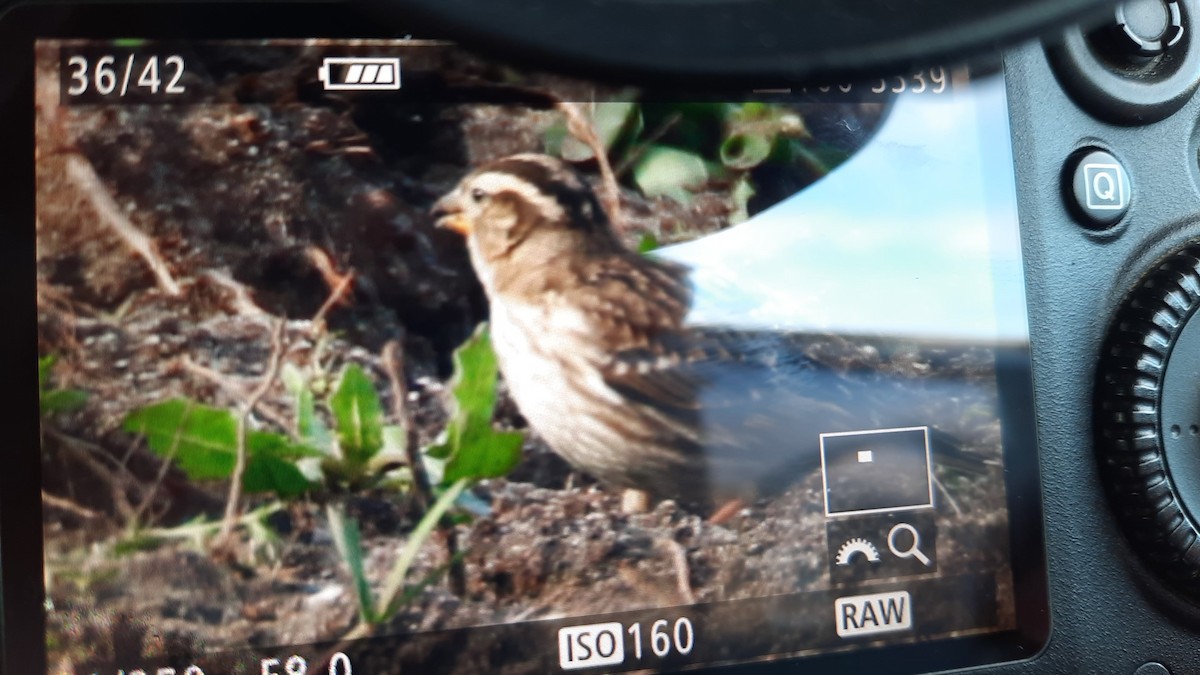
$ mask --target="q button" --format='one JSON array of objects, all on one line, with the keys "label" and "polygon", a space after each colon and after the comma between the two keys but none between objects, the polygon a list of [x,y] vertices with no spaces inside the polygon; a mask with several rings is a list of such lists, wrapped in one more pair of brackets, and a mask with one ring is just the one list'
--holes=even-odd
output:
[{"label": "q button", "polygon": [[1073,212],[1083,225],[1095,229],[1109,228],[1121,220],[1128,212],[1132,194],[1132,187],[1129,176],[1120,162],[1111,154],[1103,150],[1089,149],[1076,154],[1068,164],[1068,174],[1067,196]]}]

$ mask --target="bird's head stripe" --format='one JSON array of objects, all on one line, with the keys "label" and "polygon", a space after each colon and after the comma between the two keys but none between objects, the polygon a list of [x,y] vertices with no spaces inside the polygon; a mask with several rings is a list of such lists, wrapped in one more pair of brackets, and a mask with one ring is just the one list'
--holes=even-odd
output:
[{"label": "bird's head stripe", "polygon": [[562,218],[565,212],[561,204],[552,196],[547,194],[535,183],[509,172],[492,168],[479,174],[474,182],[495,194],[507,192],[515,195],[527,203],[531,205],[548,219],[557,220]]},{"label": "bird's head stripe", "polygon": [[507,173],[535,187],[548,198],[556,202],[567,215],[569,224],[578,227],[588,227],[607,223],[605,216],[590,188],[572,171],[560,163],[543,156],[529,155],[517,155],[496,162],[488,167],[488,171]]}]

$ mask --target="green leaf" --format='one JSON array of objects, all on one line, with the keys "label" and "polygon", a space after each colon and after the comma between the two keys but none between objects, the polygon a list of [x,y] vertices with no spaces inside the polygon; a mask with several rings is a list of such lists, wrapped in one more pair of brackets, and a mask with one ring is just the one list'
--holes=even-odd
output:
[{"label": "green leaf", "polygon": [[475,480],[482,478],[504,476],[520,461],[523,436],[520,432],[494,432],[472,438],[447,462],[442,484],[448,484],[464,478]]},{"label": "green leaf", "polygon": [[773,106],[767,103],[761,102],[746,102],[734,109],[734,116],[743,119],[761,119],[770,117],[773,110]]},{"label": "green leaf", "polygon": [[284,435],[276,433],[250,430],[247,434],[247,445],[250,456],[266,456],[279,459],[294,460],[313,457],[321,457],[325,454],[319,450],[300,443],[296,443]]},{"label": "green leaf", "polygon": [[644,154],[633,170],[634,181],[647,197],[668,196],[682,203],[690,202],[691,189],[702,188],[709,178],[708,170],[702,157],[695,153],[664,146],[651,146]]},{"label": "green leaf", "polygon": [[401,456],[405,454],[408,445],[407,430],[405,426],[401,424],[399,425],[387,425],[382,428],[383,447],[384,451]]},{"label": "green leaf", "polygon": [[136,410],[126,417],[123,426],[125,430],[144,436],[151,449],[161,456],[174,456],[174,461],[194,480],[229,478],[235,464],[237,421],[230,411],[206,407],[184,399],[174,399]]},{"label": "green leaf", "polygon": [[441,485],[450,485],[461,479],[476,479],[506,475],[520,459],[523,435],[518,432],[499,432],[493,429],[491,422],[496,400],[496,389],[498,366],[485,323],[478,327],[473,336],[456,349],[453,356],[455,370],[451,381],[452,409],[443,440],[426,451],[433,458],[446,460]]},{"label": "green leaf", "polygon": [[315,404],[315,398],[312,390],[308,386],[303,386],[296,393],[296,429],[298,437],[309,446],[327,451],[332,451],[332,437],[329,430],[321,419],[316,413]]},{"label": "green leaf", "polygon": [[57,357],[52,354],[38,359],[39,401],[41,414],[75,410],[81,408],[86,402],[88,394],[82,390],[59,389],[52,389],[50,382],[53,368],[57,361]]},{"label": "green leaf", "polygon": [[[595,103],[591,113],[591,119],[594,130],[605,148],[610,150],[622,139],[635,137],[641,132],[643,123],[640,107],[637,103],[627,101]],[[589,146],[570,134],[565,120],[552,125],[544,134],[543,139],[547,152],[558,155],[569,162],[580,162],[592,159],[595,155]]]},{"label": "green leaf", "polygon": [[306,492],[312,486],[296,464],[273,457],[258,455],[249,455],[247,461],[246,469],[243,478],[243,487],[247,493],[273,492],[281,498],[294,498]]},{"label": "green leaf", "polygon": [[383,413],[381,404],[372,382],[358,365],[350,364],[344,371],[340,382],[329,403],[336,422],[338,440],[345,460],[352,466],[364,466],[383,446],[382,428],[383,424]]},{"label": "green leaf", "polygon": [[53,367],[57,360],[56,355],[48,355],[38,359],[38,371],[39,387],[40,391],[45,391],[49,386],[50,375]]},{"label": "green leaf", "polygon": [[[230,411],[206,406],[184,399],[173,399],[135,410],[127,416],[123,424],[125,430],[145,437],[152,451],[161,456],[170,458],[193,480],[228,479],[232,474],[237,456],[237,419]],[[291,460],[321,455],[320,451],[298,444],[279,434],[249,430],[246,435],[247,462],[242,485],[249,492],[274,492],[283,497],[293,497],[306,491],[311,486]]]},{"label": "green leaf", "polygon": [[160,538],[154,537],[135,532],[127,538],[117,540],[113,546],[113,554],[117,557],[122,557],[141,552],[154,550],[161,546],[164,541]]},{"label": "green leaf", "polygon": [[642,254],[648,253],[658,248],[660,244],[657,238],[653,233],[647,232],[642,234],[642,235],[638,242],[637,251]]},{"label": "green leaf", "polygon": [[[635,136],[640,133],[642,120],[638,104],[630,102],[598,102],[595,106],[591,116],[594,129],[604,147],[610,150],[622,136]],[[591,147],[573,136],[567,135],[563,140],[560,152],[563,159],[574,162],[590,160],[595,156]]]},{"label": "green leaf", "polygon": [[382,430],[383,446],[366,467],[365,475],[373,477],[377,480],[383,480],[383,474],[390,473],[395,478],[397,470],[403,469],[403,473],[411,477],[411,469],[407,452],[408,441],[406,428],[402,425],[385,425]]},{"label": "green leaf", "polygon": [[316,415],[314,395],[306,386],[301,385],[296,394],[296,403],[295,407],[297,436],[306,441],[312,441],[315,430],[315,426],[318,422]]},{"label": "green leaf", "polygon": [[47,391],[41,396],[40,405],[42,413],[77,410],[86,403],[88,396],[86,392],[78,390],[60,390]]},{"label": "green leaf", "polygon": [[381,449],[373,458],[368,466],[370,474],[377,474],[385,469],[399,465],[407,465],[409,458],[407,454],[408,437],[407,430],[403,425],[385,425],[382,430],[383,445]]},{"label": "green leaf", "polygon": [[366,577],[362,551],[360,530],[355,519],[346,519],[341,509],[330,505],[327,509],[327,515],[334,538],[335,546],[349,568],[359,605],[360,615],[365,624],[375,623],[376,619],[372,605],[372,595],[369,582]]},{"label": "green leaf", "polygon": [[733,133],[727,137],[721,146],[719,152],[722,163],[727,167],[738,170],[749,170],[762,163],[770,156],[773,143],[773,139],[763,134],[753,133]]},{"label": "green leaf", "polygon": [[560,120],[547,127],[543,133],[542,142],[545,153],[554,156],[562,157],[562,147],[569,134],[565,120]]},{"label": "green leaf", "polygon": [[639,104],[628,101],[610,101],[597,103],[593,118],[597,133],[606,148],[612,148],[624,135],[635,136],[642,131],[643,118]]},{"label": "green leaf", "polygon": [[326,425],[316,411],[316,395],[314,389],[315,380],[307,376],[298,368],[290,363],[285,363],[280,372],[280,378],[287,390],[294,398],[296,436],[306,445],[319,449],[332,456],[335,452],[332,437]]},{"label": "green leaf", "polygon": [[732,202],[734,206],[734,210],[729,217],[731,225],[743,222],[749,218],[749,201],[756,193],[756,192],[748,174],[744,174],[735,184],[730,196]]},{"label": "green leaf", "polygon": [[408,570],[423,545],[433,531],[436,525],[455,503],[467,488],[468,481],[464,479],[449,485],[425,514],[411,533],[384,584],[377,607],[373,614],[375,618],[385,620],[392,617],[397,609],[397,600],[402,598],[402,591]]}]

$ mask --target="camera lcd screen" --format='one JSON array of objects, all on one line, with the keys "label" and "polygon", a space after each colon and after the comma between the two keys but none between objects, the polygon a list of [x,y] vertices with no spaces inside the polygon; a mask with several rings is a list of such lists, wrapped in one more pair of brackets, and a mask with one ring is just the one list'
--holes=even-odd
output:
[{"label": "camera lcd screen", "polygon": [[50,673],[653,672],[804,658],[815,667],[917,670],[967,666],[1020,657],[1031,600],[1021,598],[1023,541],[1040,541],[1040,521],[1011,508],[1035,478],[1024,287],[1003,76],[948,67],[842,86],[711,92],[592,82],[495,62],[446,42],[421,40],[266,40],[37,39],[34,48],[37,297],[46,655]]}]

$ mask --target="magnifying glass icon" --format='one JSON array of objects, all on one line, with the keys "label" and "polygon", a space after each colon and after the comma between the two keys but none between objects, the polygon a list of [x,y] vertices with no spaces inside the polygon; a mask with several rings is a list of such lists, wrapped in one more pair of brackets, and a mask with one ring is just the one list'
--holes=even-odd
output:
[{"label": "magnifying glass icon", "polygon": [[[905,559],[914,557],[928,567],[932,565],[931,561],[920,549],[920,536],[916,528],[907,523],[897,523],[890,531],[887,538],[888,547],[893,554],[899,558]],[[912,538],[912,545],[906,549],[902,549],[896,545],[896,537],[898,532],[906,532],[910,534]]]}]

